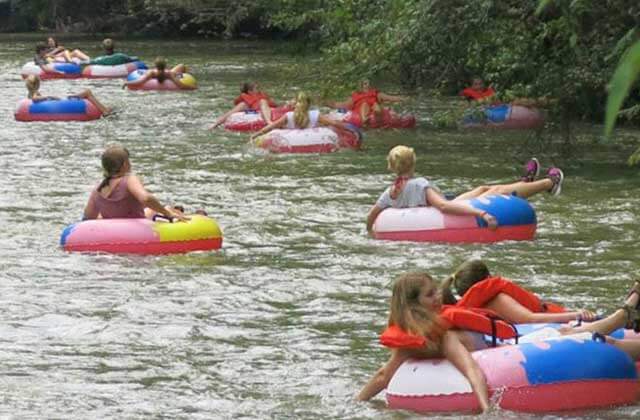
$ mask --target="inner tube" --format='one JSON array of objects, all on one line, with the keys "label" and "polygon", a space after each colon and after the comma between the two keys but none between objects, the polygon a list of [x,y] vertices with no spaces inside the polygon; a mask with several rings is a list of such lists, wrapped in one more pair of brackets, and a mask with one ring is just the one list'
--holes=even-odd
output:
[{"label": "inner tube", "polygon": [[99,78],[121,78],[138,69],[147,69],[146,65],[141,61],[136,61],[119,65],[99,65],[95,64],[85,65],[81,65],[77,63],[62,63],[56,62],[46,65],[52,71],[44,71],[32,62],[26,63],[21,70],[21,76],[25,78],[30,75],[38,75],[42,80],[55,79]]},{"label": "inner tube", "polygon": [[212,250],[219,249],[222,245],[222,233],[216,221],[208,217],[199,215],[192,215],[190,221],[173,223],[162,221],[154,221],[142,218],[136,219],[104,219],[88,220],[72,224],[65,228],[60,239],[60,245],[65,251],[78,252],[101,252],[121,254],[168,254],[183,253],[201,250]]},{"label": "inner tube", "polygon": [[266,150],[273,153],[329,153],[337,151],[339,149],[358,149],[362,143],[359,135],[356,131],[346,130],[338,130],[326,127],[315,127],[317,128],[297,129],[279,129],[273,130],[255,139],[253,143],[255,146]]},{"label": "inner tube", "polygon": [[[127,88],[131,90],[145,90],[168,91],[189,90],[193,90],[197,89],[197,81],[190,73],[182,73],[175,76],[188,86],[186,87],[179,87],[171,79],[166,79],[161,83],[155,78],[147,80],[145,83],[139,84],[127,85]],[[141,78],[146,72],[146,70],[137,70],[130,73],[127,77],[127,82],[135,81]]]},{"label": "inner tube", "polygon": [[542,112],[535,108],[531,108],[518,105],[500,104],[502,105],[489,106],[482,109],[474,110],[470,110],[463,120],[463,127],[468,128],[488,128],[511,129],[534,129],[541,128],[544,124],[545,118]]},{"label": "inner tube", "polygon": [[[383,108],[381,120],[376,119],[374,114],[370,112],[368,119],[368,128],[415,128],[416,124],[416,119],[414,115],[410,114],[399,114],[388,108]],[[338,121],[348,122],[358,127],[362,127],[362,122],[358,113],[346,110],[347,109],[339,109],[333,111],[328,114],[328,117]]]},{"label": "inner tube", "polygon": [[[227,130],[233,131],[248,132],[258,131],[267,125],[259,111],[251,110],[244,111],[232,113],[225,121],[224,128]],[[287,106],[282,106],[271,108],[272,120],[276,120],[280,118],[292,109]]]},{"label": "inner tube", "polygon": [[102,116],[101,111],[92,103],[86,99],[70,97],[66,99],[52,100],[45,100],[34,102],[29,99],[23,99],[18,102],[17,108],[14,114],[16,120],[24,122],[39,121],[86,121],[98,119]]},{"label": "inner tube", "polygon": [[[500,347],[472,352],[472,356],[484,374],[493,402],[503,409],[527,412],[550,412],[614,406],[636,402],[638,376],[633,360],[623,351],[609,344],[593,341],[590,333]],[[386,392],[389,407],[420,412],[458,412],[478,410],[479,405],[467,379],[447,360],[425,360],[410,360],[401,365],[392,378]]]},{"label": "inner tube", "polygon": [[498,229],[490,230],[482,219],[474,216],[445,214],[433,207],[401,208],[403,209],[389,208],[382,211],[375,220],[373,227],[373,237],[379,239],[401,241],[462,243],[487,243],[508,240],[532,240],[535,235],[537,223],[535,211],[528,201],[512,195],[494,195],[468,200],[459,200],[477,209],[484,210],[495,216],[498,223]]}]

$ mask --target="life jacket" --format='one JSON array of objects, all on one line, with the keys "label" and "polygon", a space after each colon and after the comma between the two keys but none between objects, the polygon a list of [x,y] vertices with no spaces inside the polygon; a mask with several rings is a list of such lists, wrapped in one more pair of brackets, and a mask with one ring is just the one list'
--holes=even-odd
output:
[{"label": "life jacket", "polygon": [[236,105],[242,102],[246,103],[249,108],[257,111],[259,107],[259,102],[263,99],[267,100],[270,107],[276,107],[277,105],[265,94],[261,92],[257,92],[253,93],[242,93],[234,100],[234,104]]},{"label": "life jacket", "polygon": [[467,99],[472,100],[479,100],[491,97],[495,95],[495,92],[493,88],[489,87],[481,91],[475,90],[469,87],[465,89],[459,94]]},{"label": "life jacket", "polygon": [[356,92],[352,93],[351,98],[353,106],[352,110],[358,111],[363,104],[366,103],[372,108],[378,101],[378,96],[379,92],[375,89],[371,89],[365,92]]},{"label": "life jacket", "polygon": [[[471,308],[464,308],[451,305],[444,305],[442,310],[439,315],[447,327],[477,332],[492,336],[492,347],[496,346],[497,338],[504,339],[509,339],[514,338],[517,340],[518,334],[515,326],[499,318],[494,312],[485,309]],[[412,334],[405,331],[395,325],[389,325],[380,336],[380,341],[384,346],[394,348],[405,348],[412,349],[422,348],[427,345],[428,341],[427,337]]]},{"label": "life jacket", "polygon": [[566,312],[565,308],[559,305],[543,302],[538,296],[516,284],[506,279],[499,277],[489,277],[475,284],[467,290],[462,298],[457,302],[456,306],[468,308],[482,308],[500,293],[504,293],[532,312],[537,313],[559,313]]}]

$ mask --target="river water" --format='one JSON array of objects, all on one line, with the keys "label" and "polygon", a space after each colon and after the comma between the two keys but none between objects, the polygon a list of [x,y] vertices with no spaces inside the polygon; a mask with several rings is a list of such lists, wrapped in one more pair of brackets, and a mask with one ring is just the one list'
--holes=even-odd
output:
[{"label": "river water", "polygon": [[[141,41],[120,42],[121,48],[151,63],[156,54],[191,66],[200,90],[182,93],[151,93],[123,91],[119,80],[44,81],[40,92],[46,95],[67,95],[87,87],[119,113],[106,119],[85,123],[17,123],[12,116],[17,101],[27,94],[18,70],[33,54],[34,37],[0,36],[0,121],[0,225],[1,373],[0,380],[0,415],[19,418],[177,417],[181,418],[404,418],[412,415],[386,410],[382,394],[370,403],[355,403],[353,397],[368,377],[386,358],[387,353],[377,342],[377,335],[385,325],[392,278],[407,270],[422,269],[441,279],[467,257],[483,258],[494,272],[515,279],[552,300],[607,312],[619,306],[639,268],[640,206],[638,170],[626,167],[625,161],[640,138],[638,131],[624,131],[611,145],[592,142],[602,127],[580,126],[572,158],[559,157],[554,148],[537,146],[531,134],[432,129],[426,124],[429,114],[450,104],[444,99],[413,98],[405,107],[418,115],[421,127],[415,130],[367,132],[364,151],[325,155],[267,156],[246,146],[248,135],[206,130],[216,115],[229,108],[241,82],[259,79],[263,89],[282,99],[307,86],[310,78],[289,71],[296,58],[279,52],[274,44],[248,43]],[[482,183],[511,181],[519,176],[523,162],[534,152],[544,165],[561,164],[567,179],[561,196],[540,195],[532,199],[540,220],[536,241],[460,246],[375,241],[366,236],[364,221],[367,210],[393,178],[386,170],[385,154],[395,144],[413,145],[418,155],[417,172],[430,177],[444,190],[458,192]],[[62,228],[79,219],[90,190],[100,178],[99,153],[112,142],[128,147],[134,170],[163,202],[207,209],[224,230],[224,247],[220,252],[155,257],[67,254],[57,247]],[[566,415],[593,418],[638,418],[640,405]],[[97,56],[99,40],[83,38],[63,42]],[[523,418],[520,414],[496,411],[489,418]],[[399,86],[383,85],[384,92],[405,93]]]}]

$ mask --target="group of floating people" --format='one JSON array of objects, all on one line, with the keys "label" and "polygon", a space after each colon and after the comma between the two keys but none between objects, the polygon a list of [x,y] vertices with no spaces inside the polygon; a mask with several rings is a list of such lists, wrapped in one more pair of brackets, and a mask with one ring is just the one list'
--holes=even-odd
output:
[{"label": "group of floating people", "polygon": [[[587,333],[594,339],[618,348],[634,360],[640,357],[640,340],[612,338],[609,334],[620,328],[640,330],[640,282],[636,281],[620,309],[603,319],[587,309],[569,310],[559,305],[545,302],[531,292],[511,281],[491,274],[483,262],[474,260],[465,263],[439,286],[428,273],[417,272],[404,274],[397,278],[393,286],[388,324],[380,339],[381,343],[392,350],[390,358],[367,382],[357,396],[358,400],[368,400],[386,388],[402,365],[412,359],[446,359],[464,376],[470,385],[480,410],[484,412],[490,409],[490,390],[484,373],[471,353],[499,345],[498,340],[519,337],[512,324],[567,324],[557,329],[563,335]],[[526,163],[521,179],[509,184],[482,185],[452,197],[446,195],[427,178],[416,175],[416,154],[410,146],[397,145],[388,152],[387,165],[396,178],[378,198],[366,216],[366,229],[372,235],[377,218],[388,209],[434,208],[444,215],[474,217],[490,231],[501,229],[498,215],[483,208],[470,205],[469,200],[503,196],[527,199],[544,191],[556,196],[562,192],[564,173],[560,168],[551,167],[541,179],[541,164],[535,157]],[[223,126],[234,114],[247,112],[259,115],[261,124],[251,126],[251,139],[255,140],[275,130],[299,130],[327,127],[339,131],[359,132],[360,128],[381,126],[389,115],[384,104],[405,101],[406,97],[381,93],[365,81],[346,101],[325,103],[329,107],[349,109],[350,118],[336,118],[311,108],[311,97],[301,91],[294,100],[279,105],[255,83],[245,83],[232,108],[218,117],[209,129]],[[150,220],[159,217],[181,224],[207,215],[206,211],[185,212],[185,207],[164,205],[145,188],[140,178],[133,173],[129,152],[124,146],[114,145],[106,148],[100,157],[104,176],[91,191],[83,215],[84,221],[111,220]],[[42,71],[52,72],[51,63],[64,62],[86,64],[111,62],[117,65],[134,58],[115,52],[113,39],[104,39],[105,55],[93,60],[83,51],[66,49],[50,37],[47,45],[37,45],[34,62]],[[125,82],[125,86],[155,80],[159,83],[169,80],[181,88],[181,74],[188,70],[182,63],[168,70],[166,60],[159,56],[154,67],[136,80]],[[469,101],[495,101],[495,91],[476,77],[471,86],[460,93]],[[57,99],[40,94],[40,77],[32,74],[26,76],[28,98],[34,102]],[[72,96],[84,99],[95,105],[104,116],[113,110],[100,102],[89,89]],[[568,324],[578,319],[579,325]],[[424,381],[439,381],[432,377]]]}]

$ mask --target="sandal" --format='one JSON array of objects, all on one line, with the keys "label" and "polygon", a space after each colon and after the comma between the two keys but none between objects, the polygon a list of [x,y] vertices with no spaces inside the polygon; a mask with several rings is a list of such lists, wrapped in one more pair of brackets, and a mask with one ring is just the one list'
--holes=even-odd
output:
[{"label": "sandal", "polygon": [[626,320],[624,327],[626,329],[634,329],[639,328],[636,332],[640,332],[640,317],[637,308],[627,305],[623,305],[618,309],[625,310]]},{"label": "sandal", "polygon": [[629,292],[627,296],[627,299],[633,295],[633,294],[637,294],[639,298],[639,300],[635,307],[636,310],[640,310],[640,280],[635,280],[634,284]]},{"label": "sandal", "polygon": [[605,343],[607,342],[606,337],[606,336],[598,332],[594,332],[592,335],[592,340],[596,342]]}]

